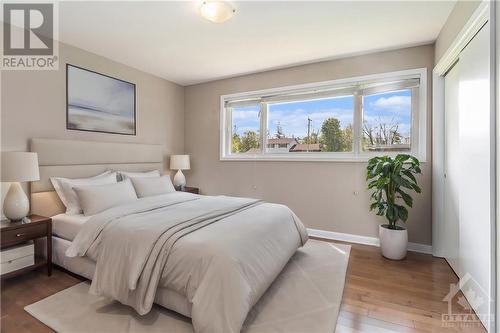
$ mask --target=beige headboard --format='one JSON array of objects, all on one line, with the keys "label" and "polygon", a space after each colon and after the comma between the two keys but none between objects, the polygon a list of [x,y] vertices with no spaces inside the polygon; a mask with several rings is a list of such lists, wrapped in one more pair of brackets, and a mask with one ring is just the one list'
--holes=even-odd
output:
[{"label": "beige headboard", "polygon": [[156,169],[163,172],[163,165],[162,146],[149,144],[117,143],[68,140],[44,139],[32,139],[30,143],[30,151],[38,153],[40,172],[40,180],[31,184],[31,213],[46,216],[52,216],[64,212],[65,208],[54,190],[50,181],[50,177],[82,178],[96,175],[107,170],[140,171],[147,171]]}]

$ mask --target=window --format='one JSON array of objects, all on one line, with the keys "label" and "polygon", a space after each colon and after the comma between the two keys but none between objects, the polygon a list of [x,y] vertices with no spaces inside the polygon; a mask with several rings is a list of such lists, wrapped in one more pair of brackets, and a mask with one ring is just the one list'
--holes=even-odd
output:
[{"label": "window", "polygon": [[252,153],[254,154],[260,152],[260,145],[261,141],[260,136],[260,105],[250,105],[252,106],[235,107],[231,112],[233,132],[232,133],[231,154],[247,153]]},{"label": "window", "polygon": [[347,96],[318,99],[301,100],[290,102],[271,103],[267,104],[268,128],[268,138],[290,142],[278,144],[280,148],[288,148],[280,151],[285,153],[308,152],[352,152],[352,129],[354,109],[353,110],[354,100],[353,95]]},{"label": "window", "polygon": [[221,96],[221,159],[226,160],[365,160],[375,155],[384,154],[410,153],[425,161],[426,115],[426,69],[413,70],[354,78],[253,92]]},{"label": "window", "polygon": [[364,151],[394,151],[407,152],[411,151],[412,92],[409,88],[404,90],[393,91],[370,95],[363,96],[363,135],[362,146]]}]

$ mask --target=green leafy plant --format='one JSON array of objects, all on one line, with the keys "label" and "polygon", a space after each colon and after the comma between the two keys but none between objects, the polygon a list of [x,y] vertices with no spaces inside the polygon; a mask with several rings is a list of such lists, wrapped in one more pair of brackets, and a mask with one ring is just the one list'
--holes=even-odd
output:
[{"label": "green leafy plant", "polygon": [[415,157],[405,154],[400,154],[395,157],[384,156],[371,158],[368,162],[366,179],[368,183],[368,189],[372,190],[370,210],[377,210],[377,215],[386,217],[389,222],[387,226],[390,229],[402,229],[396,225],[399,220],[406,222],[408,215],[408,209],[404,206],[412,207],[413,203],[413,199],[408,192],[414,191],[421,194],[421,189],[418,185],[414,174],[421,174],[420,163]]}]

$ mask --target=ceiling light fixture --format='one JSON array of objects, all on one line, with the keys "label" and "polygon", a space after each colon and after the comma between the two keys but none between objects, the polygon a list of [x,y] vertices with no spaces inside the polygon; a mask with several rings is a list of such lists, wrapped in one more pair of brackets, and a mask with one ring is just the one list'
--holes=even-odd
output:
[{"label": "ceiling light fixture", "polygon": [[202,16],[206,19],[212,22],[217,23],[222,23],[230,19],[234,14],[236,10],[226,1],[203,1],[200,11]]}]

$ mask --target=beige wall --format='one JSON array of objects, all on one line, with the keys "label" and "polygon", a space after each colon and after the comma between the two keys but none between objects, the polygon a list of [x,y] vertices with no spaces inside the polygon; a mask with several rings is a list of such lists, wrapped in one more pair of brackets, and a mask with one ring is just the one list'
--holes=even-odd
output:
[{"label": "beige wall", "polygon": [[[163,145],[165,155],[184,152],[184,87],[140,71],[72,46],[60,43],[59,53],[60,65],[58,71],[3,71],[1,79],[1,150],[27,150],[29,139],[35,137],[98,141],[147,143]],[[131,82],[136,84],[136,115],[137,135],[133,136],[66,130],[66,63],[72,64]]]},{"label": "beige wall", "polygon": [[[98,141],[162,144],[165,157],[173,153],[182,153],[184,149],[184,87],[140,71],[72,46],[60,43],[59,50],[60,67],[58,71],[1,71],[1,150],[28,150],[29,139],[34,137]],[[66,79],[65,75],[66,63],[72,64],[112,76],[136,84],[136,115],[137,135],[133,136],[66,130]],[[6,192],[7,184],[2,184],[2,194]]]},{"label": "beige wall", "polygon": [[[429,75],[434,63],[434,49],[432,45],[423,46],[330,61],[243,76],[186,87],[185,94],[185,142],[186,152],[192,155],[192,170],[186,173],[189,184],[200,187],[204,194],[220,194],[257,197],[272,202],[283,203],[293,209],[308,227],[332,231],[369,236],[377,236],[378,224],[384,221],[368,211],[369,203],[364,177],[366,163],[330,162],[311,162],[219,161],[219,129],[220,95],[262,89],[400,70],[426,67]],[[429,79],[428,90],[428,114],[429,124],[427,130],[428,161],[423,166],[423,176],[419,178],[423,188],[423,194],[418,196],[411,213],[408,225],[411,242],[431,244],[431,151],[430,126],[431,88]]]},{"label": "beige wall", "polygon": [[466,0],[468,1],[458,1],[449,16],[445,24],[442,28],[435,43],[435,63],[436,65],[458,34],[481,2],[476,0],[474,1]]}]

